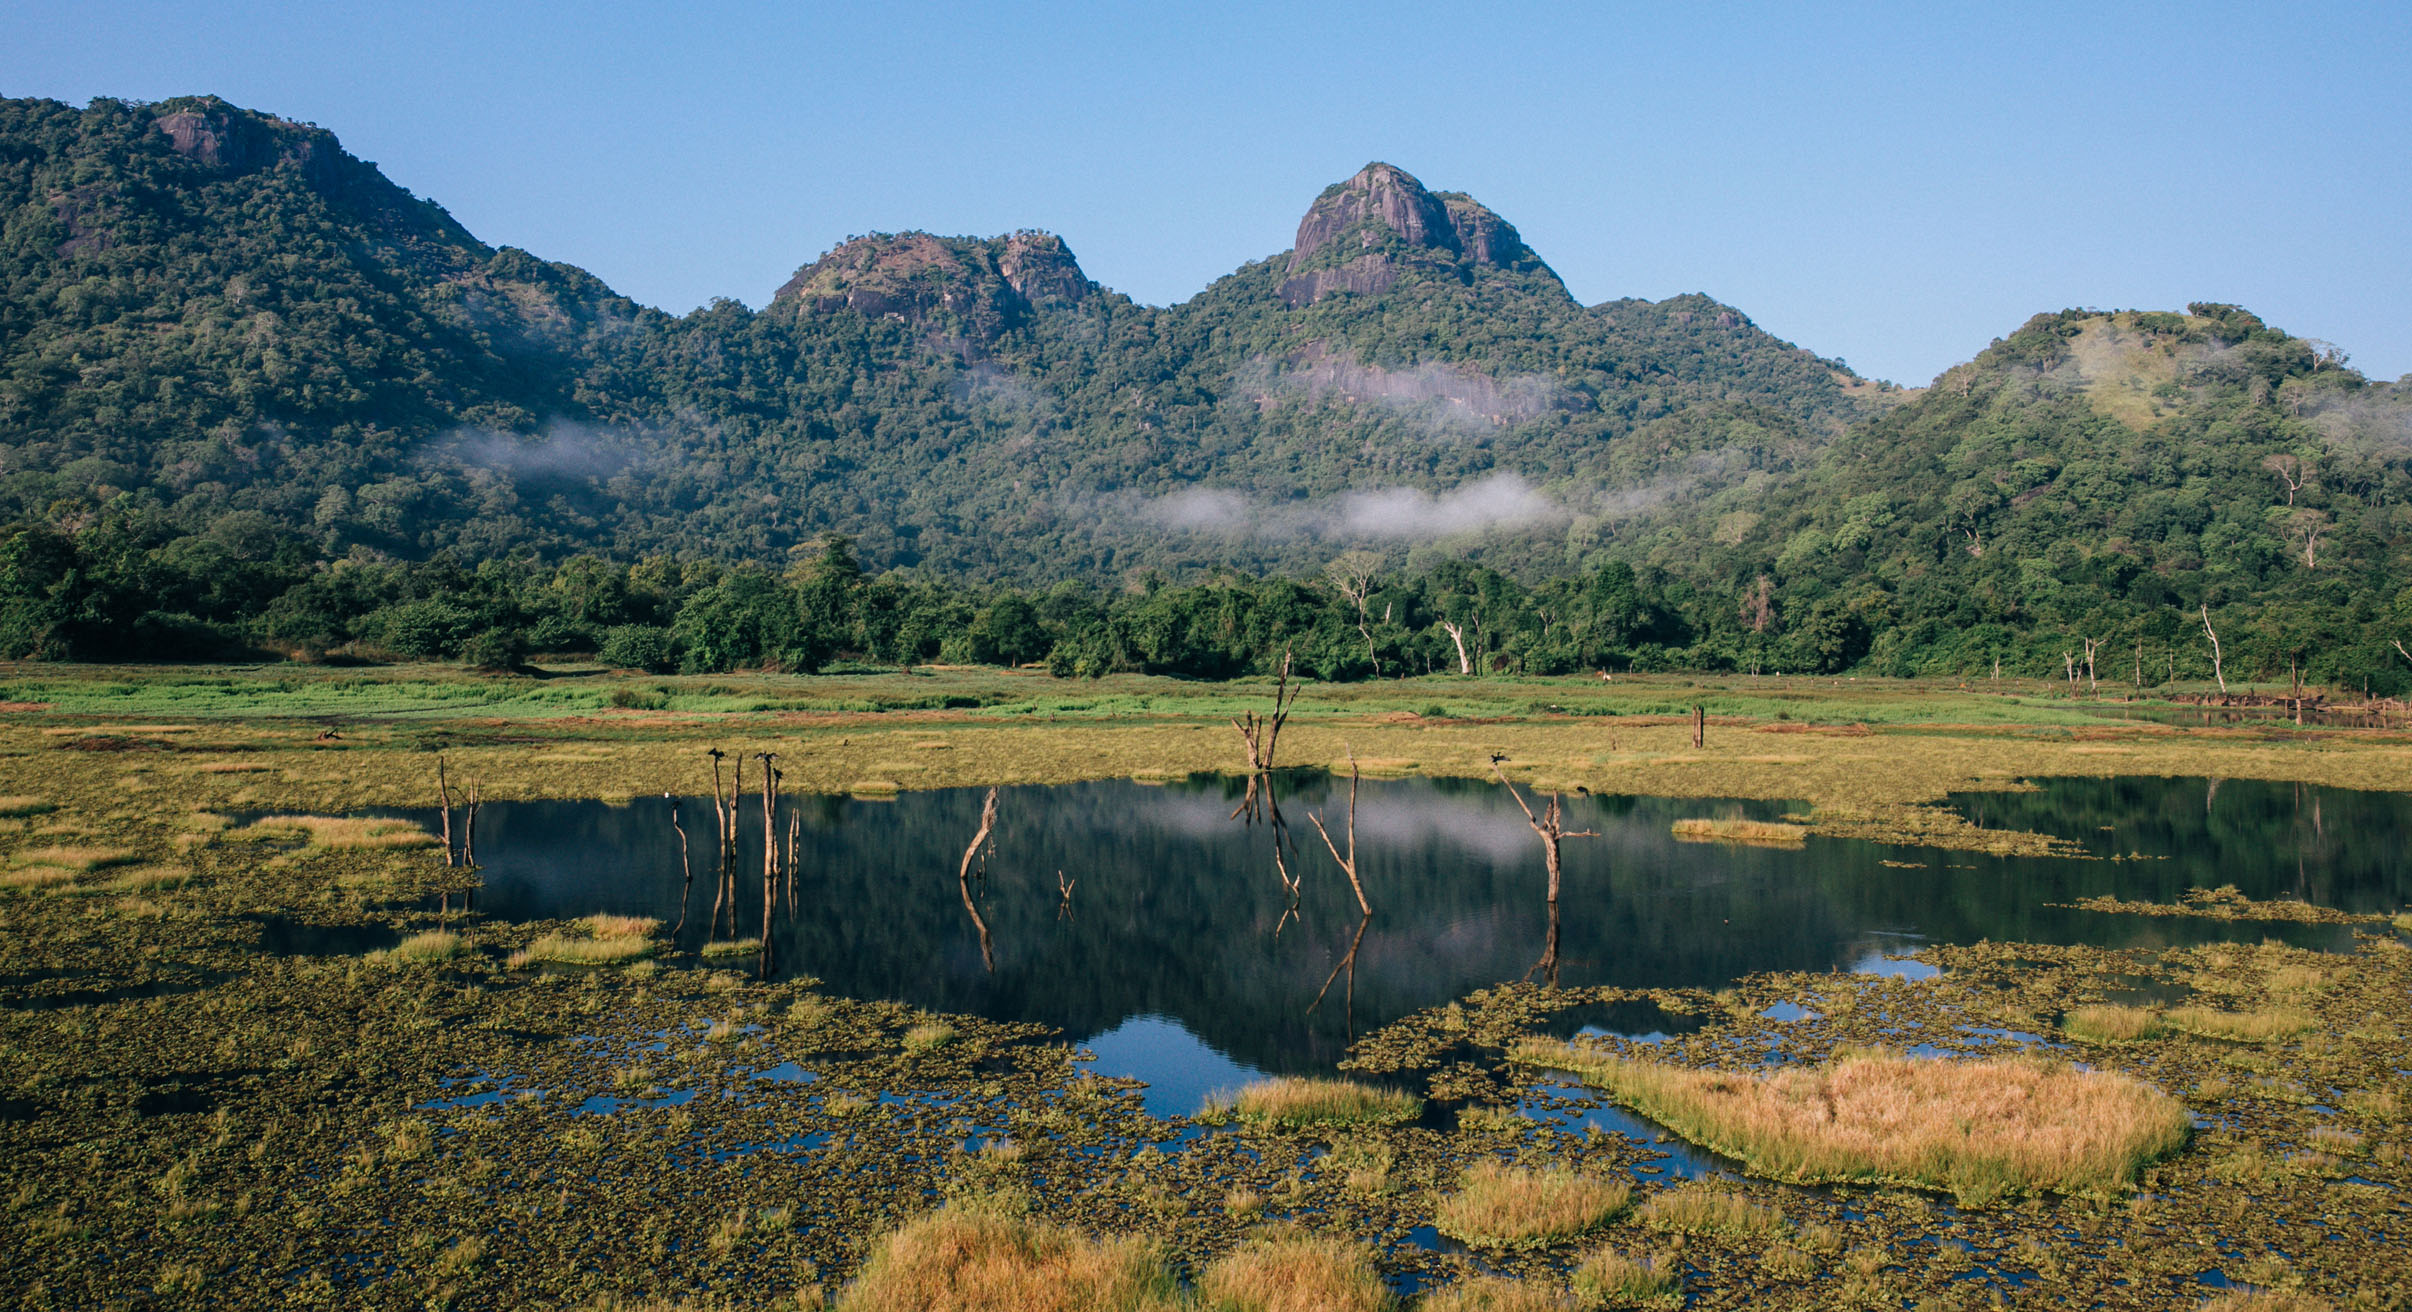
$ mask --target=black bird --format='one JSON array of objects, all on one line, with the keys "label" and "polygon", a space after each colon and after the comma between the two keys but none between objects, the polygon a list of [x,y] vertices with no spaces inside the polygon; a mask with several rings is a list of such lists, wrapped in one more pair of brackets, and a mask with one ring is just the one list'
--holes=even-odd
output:
[{"label": "black bird", "polygon": [[1501,754],[1495,752],[1490,755],[1490,762],[1496,766],[1508,758]]}]

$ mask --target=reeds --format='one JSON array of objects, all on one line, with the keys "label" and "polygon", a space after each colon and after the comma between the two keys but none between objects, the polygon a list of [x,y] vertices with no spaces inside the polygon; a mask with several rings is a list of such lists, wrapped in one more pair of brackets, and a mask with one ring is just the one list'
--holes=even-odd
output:
[{"label": "reeds", "polygon": [[2273,1007],[2243,1012],[2231,1012],[2202,1007],[2185,1007],[2171,1010],[2164,1018],[2171,1027],[2201,1036],[2232,1041],[2257,1043],[2292,1037],[2312,1029],[2317,1019],[2299,1008]]},{"label": "reeds", "polygon": [[2198,1312],[2335,1312],[2336,1305],[2327,1299],[2300,1291],[2243,1289],[2231,1289],[2202,1305]]},{"label": "reeds", "polygon": [[1209,1099],[1206,1114],[1235,1114],[1239,1119],[1282,1128],[1303,1128],[1319,1126],[1397,1124],[1416,1119],[1422,1113],[1422,1100],[1407,1093],[1364,1085],[1345,1080],[1279,1077],[1250,1084],[1234,1094],[1219,1094]]},{"label": "reeds", "polygon": [[1757,845],[1798,845],[1804,842],[1809,831],[1801,825],[1743,819],[1681,819],[1672,824],[1672,834],[1677,840],[1692,842],[1724,842]]},{"label": "reeds", "polygon": [[1304,1235],[1292,1235],[1256,1240],[1209,1265],[1198,1279],[1199,1304],[1207,1312],[1382,1312],[1395,1304],[1364,1246],[1336,1238]]},{"label": "reeds", "polygon": [[1138,1240],[1099,1240],[1042,1222],[951,1206],[907,1225],[881,1242],[837,1302],[838,1312],[919,1312],[941,1308],[979,1308],[1015,1312],[1080,1312],[1106,1308],[1136,1312],[1172,1312],[1180,1306],[1174,1282],[1152,1247]]},{"label": "reeds", "polygon": [[1415,1304],[1415,1312],[1568,1312],[1577,1305],[1567,1296],[1541,1280],[1515,1280],[1494,1276],[1476,1276],[1422,1296]]},{"label": "reeds", "polygon": [[907,1030],[902,1039],[902,1048],[909,1053],[925,1053],[947,1045],[957,1038],[956,1032],[952,1026],[941,1022],[915,1024]]},{"label": "reeds", "polygon": [[303,815],[278,815],[261,818],[233,836],[272,836],[279,833],[298,833],[306,837],[311,846],[335,849],[388,849],[431,845],[437,842],[435,835],[406,820],[382,817],[334,817]]},{"label": "reeds", "polygon": [[2064,1032],[2077,1039],[2088,1043],[2103,1044],[2136,1042],[2158,1037],[2166,1031],[2160,1016],[2149,1008],[2114,1005],[2091,1005],[2073,1008],[2064,1015],[2061,1025]]},{"label": "reeds", "polygon": [[393,964],[426,964],[449,960],[463,954],[466,945],[460,935],[443,931],[431,931],[408,937],[392,948],[374,951],[368,954],[368,960]]},{"label": "reeds", "polygon": [[1572,1284],[1577,1295],[1585,1307],[1673,1309],[1682,1306],[1681,1279],[1674,1263],[1662,1258],[1634,1257],[1604,1247],[1587,1258],[1573,1273]]},{"label": "reeds", "polygon": [[1563,1168],[1540,1170],[1513,1168],[1488,1160],[1471,1168],[1459,1190],[1441,1203],[1436,1216],[1436,1228],[1444,1234],[1475,1246],[1501,1248],[1545,1246],[1579,1236],[1605,1223],[1629,1204],[1633,1190],[1629,1182],[1582,1174]]},{"label": "reeds", "polygon": [[1651,1195],[1636,1212],[1636,1219],[1649,1228],[1673,1233],[1728,1238],[1763,1238],[1783,1232],[1789,1223],[1780,1209],[1756,1203],[1730,1189],[1706,1183],[1692,1183]]},{"label": "reeds", "polygon": [[637,960],[653,955],[660,946],[649,937],[662,925],[657,918],[596,914],[575,922],[571,930],[549,933],[512,957],[514,966],[533,961],[575,965],[605,965]]},{"label": "reeds", "polygon": [[1517,1060],[1569,1069],[1686,1138],[1745,1161],[1755,1172],[1798,1183],[1898,1183],[1950,1190],[1968,1202],[1987,1202],[2008,1192],[2094,1193],[2127,1186],[2144,1165],[2184,1146],[2191,1118],[2177,1101],[2132,1077],[2025,1057],[1982,1061],[1919,1060],[1879,1053],[1845,1053],[1824,1067],[1753,1076],[1643,1062],[1555,1041],[1528,1040],[1515,1050]]}]

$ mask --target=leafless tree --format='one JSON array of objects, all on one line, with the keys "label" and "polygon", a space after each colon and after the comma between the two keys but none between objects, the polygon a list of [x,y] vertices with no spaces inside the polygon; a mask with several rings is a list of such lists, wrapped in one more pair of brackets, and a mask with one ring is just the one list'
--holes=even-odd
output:
[{"label": "leafless tree", "polygon": [[2220,643],[2208,617],[2207,602],[2200,605],[2199,614],[2212,648],[2212,661],[2215,678],[2223,696],[2228,692],[2225,686]]},{"label": "leafless tree", "polygon": [[2331,526],[2330,517],[2324,512],[2316,509],[2306,508],[2292,512],[2286,520],[2287,533],[2291,544],[2299,546],[2307,569],[2316,569],[2318,551],[2321,539]]},{"label": "leafless tree", "polygon": [[1378,553],[1362,550],[1350,550],[1337,557],[1326,566],[1324,577],[1341,595],[1352,603],[1356,611],[1357,625],[1366,644],[1374,676],[1381,677],[1381,667],[1370,630],[1368,607],[1374,580],[1383,562]]},{"label": "leafless tree", "polygon": [[775,898],[779,882],[779,852],[775,831],[776,798],[779,773],[775,767],[776,753],[758,752],[757,757],[762,766],[762,786],[763,900],[758,961],[758,971],[761,978],[768,979],[774,968],[772,931],[776,908]]},{"label": "leafless tree", "polygon": [[1440,625],[1450,637],[1455,647],[1459,662],[1461,675],[1469,675],[1473,674],[1472,666],[1465,644],[1463,627],[1451,621],[1441,620]]},{"label": "leafless tree", "polygon": [[1349,1034],[1353,1039],[1353,1001],[1355,966],[1371,922],[1370,912],[1362,916],[1348,949],[1329,975],[1308,1010],[1312,1012],[1319,1007],[1334,982],[1345,974],[1347,981],[1344,997],[1344,1018]]},{"label": "leafless tree", "polygon": [[678,922],[673,931],[673,938],[682,931],[687,914],[693,875],[687,834],[681,822],[676,798],[666,791],[663,797],[671,803],[671,824],[678,837],[681,858],[682,884],[681,913]]},{"label": "leafless tree", "polygon": [[1351,780],[1347,826],[1348,850],[1345,858],[1334,843],[1319,814],[1310,812],[1310,817],[1332,857],[1348,877],[1362,913],[1370,917],[1370,906],[1363,891],[1358,869],[1355,823],[1359,785],[1359,770],[1351,750],[1349,757]]},{"label": "leafless tree", "polygon": [[1274,768],[1278,737],[1296,700],[1297,692],[1290,688],[1292,652],[1285,648],[1278,673],[1273,715],[1260,718],[1253,710],[1231,720],[1245,742],[1249,768],[1252,773],[1268,772]]},{"label": "leafless tree", "polygon": [[992,837],[997,813],[999,789],[992,786],[985,798],[979,827],[964,854],[958,873],[958,885],[961,901],[977,932],[985,971],[994,973],[993,947],[990,930],[977,908],[969,887],[969,879],[975,859],[982,858],[984,848],[993,853]]},{"label": "leafless tree", "polygon": [[1527,817],[1528,823],[1543,843],[1547,876],[1547,894],[1549,903],[1554,907],[1559,898],[1562,872],[1560,844],[1564,838],[1598,836],[1595,831],[1568,831],[1563,828],[1561,801],[1559,794],[1550,793],[1546,808],[1537,815],[1505,775],[1500,765],[1500,758],[1494,757],[1492,762],[1495,774]]},{"label": "leafless tree", "polygon": [[2294,507],[2297,492],[2311,480],[2313,471],[2300,457],[2292,453],[2275,453],[2262,460],[2262,467],[2277,476],[2286,490],[2287,506]]},{"label": "leafless tree", "polygon": [[1773,599],[1774,591],[1772,579],[1764,574],[1759,574],[1749,589],[1743,595],[1740,605],[1740,618],[1753,634],[1764,635],[1775,622]]},{"label": "leafless tree", "polygon": [[2084,647],[2084,656],[2088,669],[2088,679],[2089,691],[2099,692],[2096,663],[2096,654],[2102,639],[2080,637]]}]

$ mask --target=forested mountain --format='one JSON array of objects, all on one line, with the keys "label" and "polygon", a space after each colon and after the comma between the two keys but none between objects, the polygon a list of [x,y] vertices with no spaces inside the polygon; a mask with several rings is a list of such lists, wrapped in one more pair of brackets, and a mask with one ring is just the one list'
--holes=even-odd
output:
[{"label": "forested mountain", "polygon": [[1051,658],[1064,669],[1234,673],[1303,634],[1326,678],[1435,668],[1637,666],[1978,672],[2000,657],[2031,674],[2070,651],[2155,651],[2165,676],[2206,672],[2192,653],[2204,609],[2257,673],[2293,659],[2322,677],[2399,679],[2389,642],[2412,633],[2407,577],[2408,396],[2236,308],[2045,315],[1914,394],[1778,341],[1705,295],[1582,306],[1501,215],[1376,163],[1311,201],[1292,249],[1246,265],[1177,306],[1148,307],[1094,283],[1052,234],[859,236],[804,266],[758,311],[729,300],[677,317],[631,303],[582,270],[484,243],[313,128],[200,97],[156,103],[0,101],[0,514],[0,656],[354,650],[415,655],[593,649],[616,631],[632,664],[706,668],[857,652],[883,660]]}]

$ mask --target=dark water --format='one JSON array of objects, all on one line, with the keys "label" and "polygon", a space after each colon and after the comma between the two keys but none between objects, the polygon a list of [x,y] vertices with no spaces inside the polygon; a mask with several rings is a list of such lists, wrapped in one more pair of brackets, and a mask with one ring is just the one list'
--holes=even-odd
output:
[{"label": "dark water", "polygon": [[[1552,939],[1541,847],[1521,812],[1495,785],[1421,779],[1365,783],[1356,824],[1369,921],[1307,819],[1319,812],[1341,839],[1347,781],[1306,774],[1281,783],[1288,869],[1302,881],[1295,911],[1275,864],[1272,826],[1229,817],[1244,795],[1239,781],[1212,778],[1160,787],[1121,782],[1003,790],[992,855],[970,887],[989,947],[962,902],[955,872],[979,820],[985,789],[907,793],[891,801],[791,798],[803,821],[797,916],[776,926],[777,961],[852,996],[896,998],[932,1010],[1045,1022],[1098,1053],[1097,1071],[1149,1079],[1158,1109],[1192,1111],[1201,1095],[1261,1072],[1329,1072],[1354,1035],[1489,984],[1534,978]],[[2041,793],[1966,797],[1957,803],[1981,824],[2056,832],[2102,851],[2170,856],[2153,862],[2013,859],[1817,838],[1790,850],[1675,842],[1671,823],[1693,816],[1779,817],[1783,804],[1570,796],[1566,826],[1600,833],[1566,840],[1556,966],[1560,983],[1716,987],[1764,969],[1920,969],[1885,959],[1931,941],[2007,940],[2128,946],[2276,936],[2311,946],[2344,946],[2341,929],[2105,915],[2046,906],[2093,894],[2166,900],[2189,888],[2234,883],[2254,897],[2300,896],[2351,909],[2394,908],[2412,897],[2412,875],[2395,836],[2412,831],[2412,796],[2228,782],[2205,804],[2205,780],[2052,780]],[[681,918],[680,856],[666,798],[620,806],[569,802],[491,803],[478,816],[479,912],[514,919],[610,912]],[[681,945],[699,947],[712,898],[710,799],[680,802],[696,869]],[[759,934],[759,801],[748,800],[743,821],[742,933]]]}]

